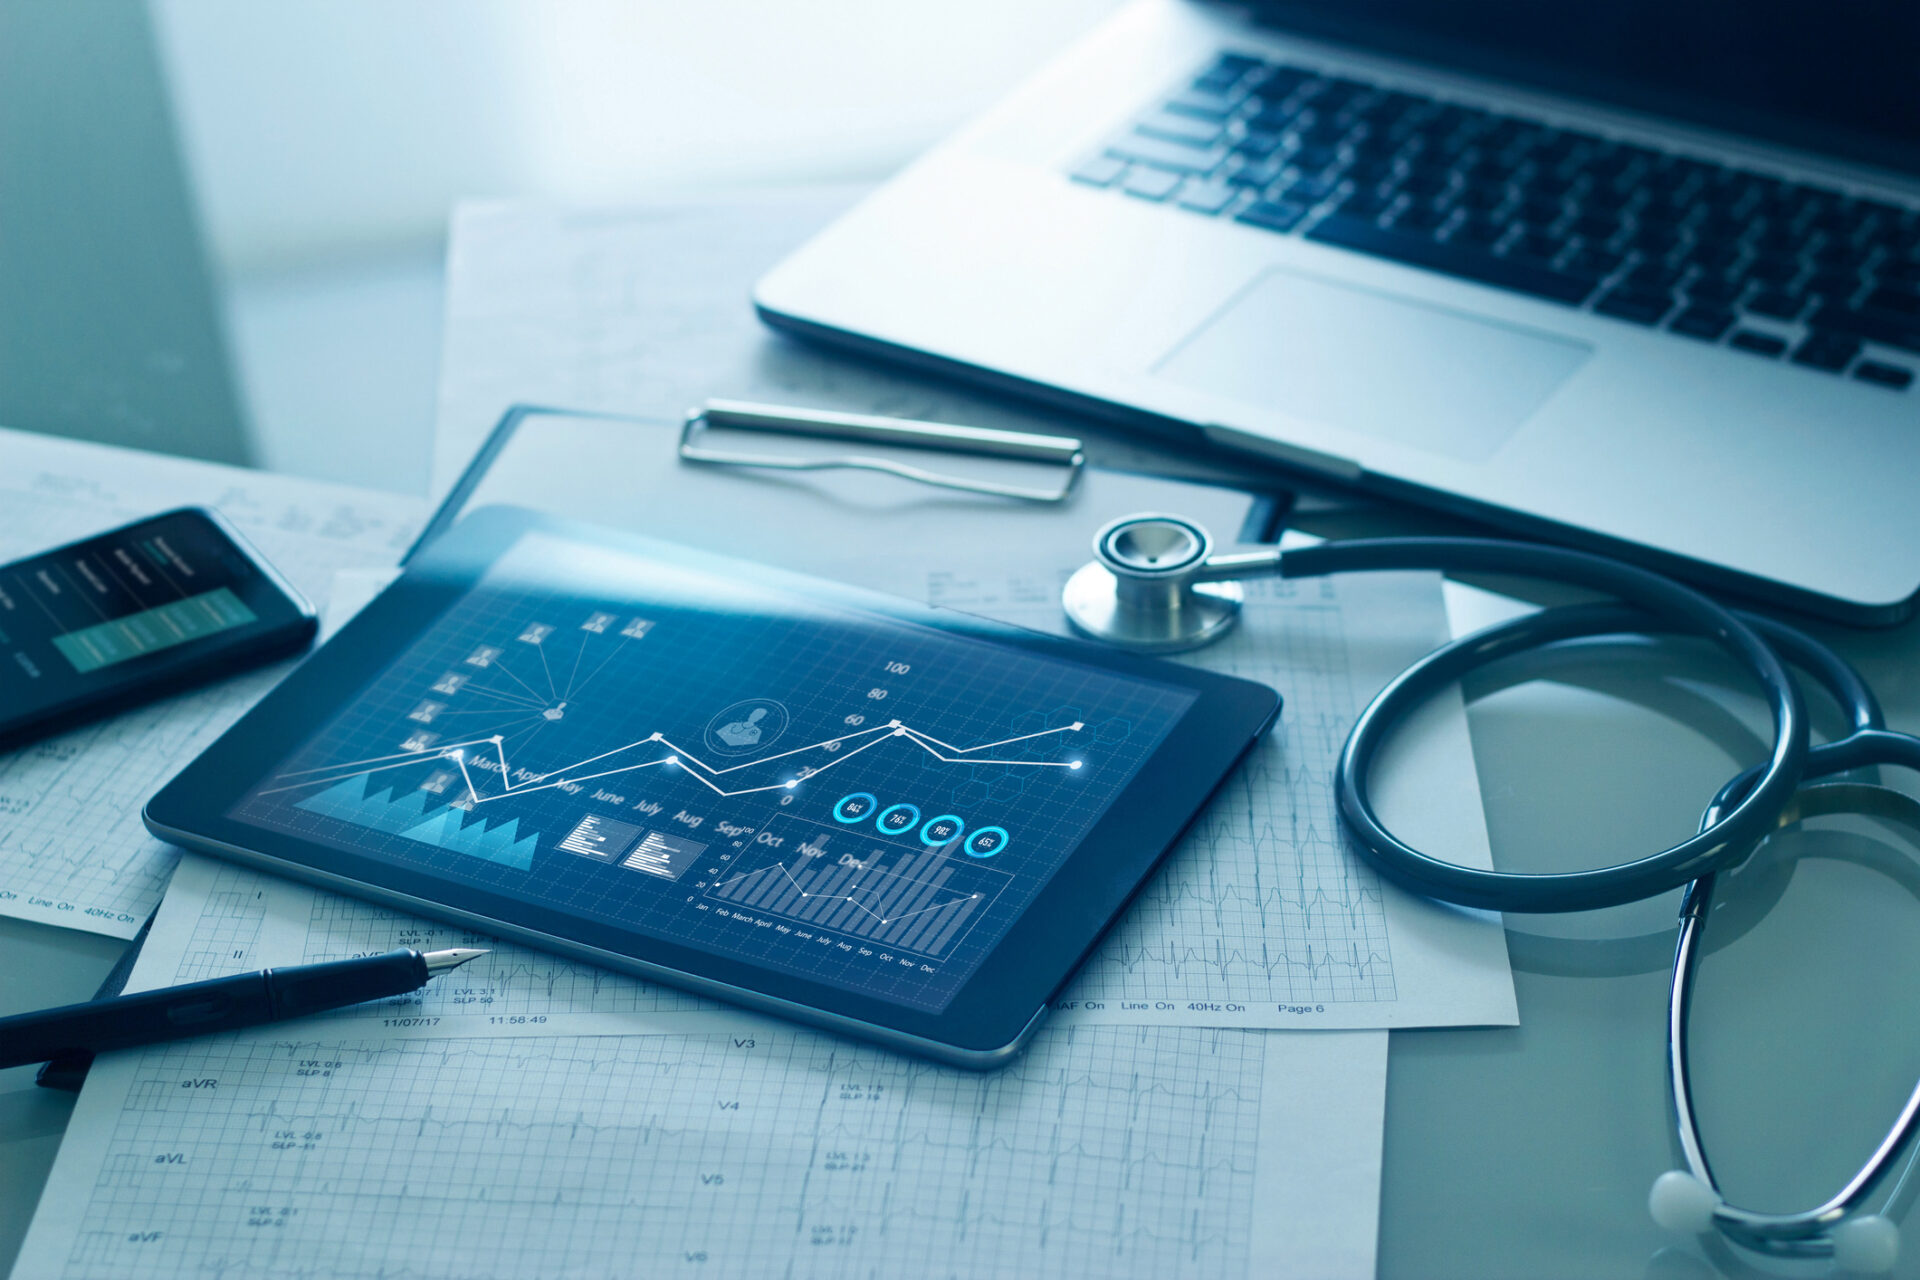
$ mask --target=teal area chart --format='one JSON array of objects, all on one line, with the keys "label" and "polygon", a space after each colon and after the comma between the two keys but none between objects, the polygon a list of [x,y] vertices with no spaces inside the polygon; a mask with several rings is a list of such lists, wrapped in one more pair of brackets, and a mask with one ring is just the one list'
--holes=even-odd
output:
[{"label": "teal area chart", "polygon": [[374,831],[388,833],[478,859],[529,871],[539,839],[538,833],[519,834],[519,820],[511,817],[489,828],[485,819],[451,803],[432,805],[430,793],[419,790],[396,792],[393,786],[375,783],[371,774],[361,772],[295,803],[295,807]]},{"label": "teal area chart", "polygon": [[[1190,691],[895,618],[742,586],[610,549],[563,546],[529,534],[402,647],[232,810],[233,818],[484,890],[936,1011],[949,1001],[1192,705]],[[565,585],[549,570],[565,558]]]}]

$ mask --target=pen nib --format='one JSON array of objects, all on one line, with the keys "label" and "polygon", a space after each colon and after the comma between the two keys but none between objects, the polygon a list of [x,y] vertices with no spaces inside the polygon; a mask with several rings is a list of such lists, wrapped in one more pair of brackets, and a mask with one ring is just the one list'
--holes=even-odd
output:
[{"label": "pen nib", "polygon": [[429,979],[459,967],[464,964],[488,953],[485,949],[453,948],[422,953],[427,966]]}]

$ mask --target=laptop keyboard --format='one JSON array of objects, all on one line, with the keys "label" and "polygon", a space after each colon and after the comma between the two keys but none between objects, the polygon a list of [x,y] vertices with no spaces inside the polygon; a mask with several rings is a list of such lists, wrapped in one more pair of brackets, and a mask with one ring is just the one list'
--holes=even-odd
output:
[{"label": "laptop keyboard", "polygon": [[1297,66],[1228,52],[1072,172],[1078,182],[1596,312],[1612,319],[1893,390],[1909,388],[1920,351],[1920,210]]}]

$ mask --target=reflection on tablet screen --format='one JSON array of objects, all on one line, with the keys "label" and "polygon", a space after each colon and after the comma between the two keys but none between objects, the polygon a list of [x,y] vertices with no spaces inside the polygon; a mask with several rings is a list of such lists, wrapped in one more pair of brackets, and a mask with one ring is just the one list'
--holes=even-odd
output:
[{"label": "reflection on tablet screen", "polygon": [[635,557],[530,532],[295,752],[273,766],[230,814],[236,820],[346,849],[932,1012],[941,1011],[1196,700],[1183,689]]}]

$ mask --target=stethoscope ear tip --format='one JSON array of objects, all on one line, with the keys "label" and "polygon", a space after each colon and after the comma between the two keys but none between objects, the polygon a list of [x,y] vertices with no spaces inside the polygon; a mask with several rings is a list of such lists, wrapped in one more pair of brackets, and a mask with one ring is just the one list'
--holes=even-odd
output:
[{"label": "stethoscope ear tip", "polygon": [[1839,1270],[1866,1275],[1877,1275],[1891,1272],[1897,1260],[1899,1251],[1899,1230],[1893,1222],[1879,1215],[1864,1215],[1839,1224],[1831,1232],[1835,1265]]},{"label": "stethoscope ear tip", "polygon": [[[1650,1190],[1648,1204],[1651,1217],[1663,1229],[1682,1235],[1701,1235],[1713,1229],[1716,1211],[1723,1201],[1714,1189],[1687,1170],[1671,1170],[1659,1176]],[[1841,1272],[1862,1275],[1880,1275],[1892,1271],[1899,1254],[1899,1230],[1893,1222],[1875,1213],[1841,1222],[1829,1231],[1835,1268]]]},{"label": "stethoscope ear tip", "polygon": [[1661,1228],[1678,1234],[1699,1235],[1712,1229],[1714,1212],[1722,1198],[1709,1186],[1691,1173],[1683,1170],[1671,1170],[1660,1175],[1650,1189],[1648,1204],[1650,1215]]}]

